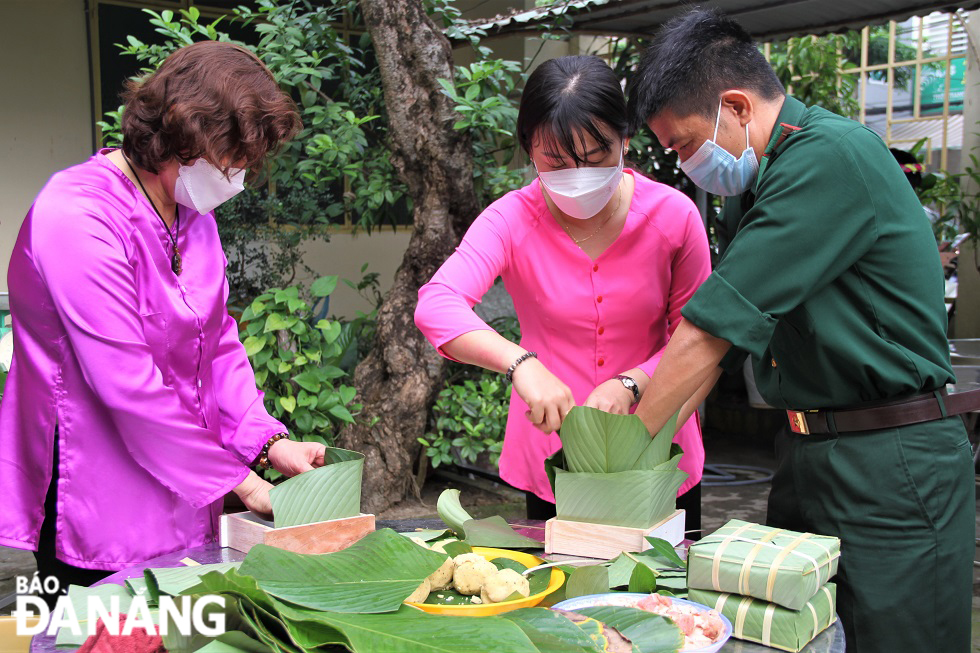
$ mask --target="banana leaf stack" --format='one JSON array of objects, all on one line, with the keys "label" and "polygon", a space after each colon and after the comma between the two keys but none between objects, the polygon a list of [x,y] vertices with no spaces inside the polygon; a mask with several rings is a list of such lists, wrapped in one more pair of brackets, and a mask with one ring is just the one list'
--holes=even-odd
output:
[{"label": "banana leaf stack", "polygon": [[835,537],[790,531],[731,519],[725,526],[690,547],[688,555],[688,584],[690,600],[714,607],[732,621],[734,628],[733,636],[791,652],[798,652],[817,635],[836,621],[836,586],[827,581],[836,574],[841,542]]},{"label": "banana leaf stack", "polygon": [[[684,639],[678,627],[666,618],[634,608],[596,608],[599,614],[577,615],[534,607],[481,618],[430,614],[403,603],[428,576],[442,565],[447,555],[424,548],[387,528],[373,532],[343,551],[321,555],[299,554],[259,544],[250,550],[243,562],[172,569],[148,569],[140,586],[105,585],[89,588],[73,586],[68,593],[84,627],[74,632],[67,625],[59,631],[58,645],[77,647],[85,640],[89,616],[83,609],[90,596],[119,600],[119,611],[148,625],[167,623],[162,643],[170,653],[418,653],[557,653],[676,653]],[[203,609],[205,624],[224,620],[224,634],[179,633],[174,618],[160,608],[164,596],[187,597],[194,610]],[[148,600],[137,603],[132,596],[139,593]],[[149,606],[145,617],[136,605]],[[210,601],[220,596],[224,606]]]}]

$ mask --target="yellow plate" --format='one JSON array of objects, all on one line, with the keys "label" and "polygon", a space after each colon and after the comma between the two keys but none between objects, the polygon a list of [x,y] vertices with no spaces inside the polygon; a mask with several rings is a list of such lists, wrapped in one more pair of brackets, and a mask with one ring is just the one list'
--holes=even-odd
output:
[{"label": "yellow plate", "polygon": [[[565,576],[563,572],[552,566],[549,586],[543,591],[525,598],[489,604],[442,605],[421,603],[407,603],[410,605],[429,613],[446,615],[469,616],[487,616],[527,607],[532,607],[540,603],[544,598],[557,590],[562,586]],[[473,551],[491,561],[497,558],[508,558],[516,561],[529,568],[542,564],[544,560],[526,553],[501,549],[484,547],[473,547]]]}]

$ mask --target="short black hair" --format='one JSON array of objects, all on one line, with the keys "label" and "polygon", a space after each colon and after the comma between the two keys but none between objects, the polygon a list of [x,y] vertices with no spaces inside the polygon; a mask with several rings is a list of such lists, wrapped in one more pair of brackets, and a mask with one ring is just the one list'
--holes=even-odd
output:
[{"label": "short black hair", "polygon": [[586,133],[593,137],[604,151],[609,152],[613,144],[600,128],[604,124],[623,139],[629,134],[626,103],[620,80],[606,62],[595,56],[563,56],[546,61],[533,71],[526,82],[521,98],[517,122],[518,139],[523,149],[529,154],[535,137],[544,137],[559,151],[566,153],[578,165],[586,163],[576,152],[576,145],[581,143],[581,133]]},{"label": "short black hair", "polygon": [[715,9],[695,8],[664,23],[651,45],[643,54],[629,84],[629,115],[630,133],[635,133],[653,116],[668,109],[682,118],[696,113],[714,120],[721,92],[731,89],[751,90],[768,100],[774,100],[785,94],[783,85],[750,36],[739,23]]}]

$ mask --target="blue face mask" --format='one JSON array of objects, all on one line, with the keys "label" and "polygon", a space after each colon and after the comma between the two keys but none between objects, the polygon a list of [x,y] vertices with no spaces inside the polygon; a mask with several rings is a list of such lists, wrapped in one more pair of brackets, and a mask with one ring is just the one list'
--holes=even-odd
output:
[{"label": "blue face mask", "polygon": [[720,118],[721,100],[713,138],[705,141],[695,153],[680,165],[683,172],[698,186],[710,193],[722,196],[732,196],[739,195],[748,190],[757,177],[759,165],[754,151],[749,144],[748,122],[746,125],[746,148],[739,159],[716,143]]}]

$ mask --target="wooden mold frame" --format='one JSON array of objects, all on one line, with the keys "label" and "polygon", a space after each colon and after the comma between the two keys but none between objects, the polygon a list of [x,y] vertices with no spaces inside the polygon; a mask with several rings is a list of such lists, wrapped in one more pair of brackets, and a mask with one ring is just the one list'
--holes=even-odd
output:
[{"label": "wooden mold frame", "polygon": [[298,553],[314,554],[335,552],[348,547],[375,529],[375,516],[371,514],[360,514],[353,517],[337,519],[290,527],[275,528],[270,521],[264,520],[250,512],[223,514],[220,521],[220,546],[233,548],[246,553],[254,546],[259,543]]},{"label": "wooden mold frame", "polygon": [[610,559],[625,551],[630,552],[638,552],[651,548],[645,537],[651,536],[663,539],[675,547],[684,539],[685,521],[685,510],[678,509],[656,524],[646,529],[564,520],[556,518],[549,519],[546,523],[545,554],[558,553],[593,558]]}]

